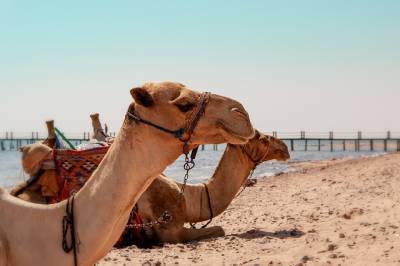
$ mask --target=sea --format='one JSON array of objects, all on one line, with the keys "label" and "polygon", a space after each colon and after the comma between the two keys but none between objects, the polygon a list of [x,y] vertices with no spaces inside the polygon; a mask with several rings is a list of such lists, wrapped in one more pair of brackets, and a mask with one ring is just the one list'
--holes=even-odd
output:
[{"label": "sea", "polygon": [[[295,162],[314,161],[332,159],[367,157],[383,154],[382,152],[353,152],[349,151],[345,152],[313,151],[304,152],[296,151],[291,153],[291,159],[286,162],[269,161],[263,163],[256,168],[253,175],[254,178],[266,178],[287,172],[296,171],[295,167],[293,163]],[[20,182],[29,178],[22,170],[21,161],[21,153],[16,151],[0,151],[0,186],[7,189]],[[196,166],[190,173],[189,183],[201,183],[208,179],[214,172],[224,150],[224,146],[219,145],[217,152],[210,148],[203,150],[199,150],[196,160]],[[178,160],[167,168],[164,173],[168,176],[178,181],[182,182],[185,172],[183,168],[184,158],[182,155]]]}]

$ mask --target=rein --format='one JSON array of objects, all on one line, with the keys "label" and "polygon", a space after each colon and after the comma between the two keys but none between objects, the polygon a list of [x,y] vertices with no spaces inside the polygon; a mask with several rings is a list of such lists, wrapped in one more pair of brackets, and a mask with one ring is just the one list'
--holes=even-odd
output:
[{"label": "rein", "polygon": [[[186,186],[189,175],[190,170],[194,168],[195,164],[194,160],[195,160],[198,151],[198,147],[194,148],[190,156],[189,155],[189,143],[196,127],[201,117],[205,114],[205,110],[208,103],[210,99],[211,93],[209,92],[205,92],[201,94],[199,103],[197,105],[186,120],[186,125],[176,130],[172,130],[156,124],[150,121],[144,119],[140,117],[137,113],[127,112],[127,116],[131,119],[137,122],[145,124],[164,132],[171,135],[183,143],[183,153],[185,156],[185,160],[184,169],[186,172],[183,185],[181,189],[181,193],[183,193]],[[186,134],[185,138],[182,137]]]},{"label": "rein", "polygon": [[[62,241],[62,246],[65,253],[69,253],[73,250],[74,261],[74,265],[77,266],[78,264],[77,253],[76,232],[74,216],[74,204],[75,194],[71,194],[73,195],[67,200],[66,210],[66,214],[63,218],[62,225],[63,231],[62,229],[63,234]],[[69,232],[71,242],[69,245],[68,242],[67,236]]]},{"label": "rein", "polygon": [[242,188],[240,192],[235,196],[235,198],[239,197],[245,189],[246,187],[245,182],[246,184],[246,181],[252,178],[255,170],[258,165],[262,163],[263,158],[269,154],[271,146],[271,144],[270,142],[267,151],[263,157],[258,160],[254,160],[250,154],[248,153],[244,147],[244,145],[240,145],[240,147],[242,151],[247,157],[250,161],[252,161],[254,165],[248,177],[245,179],[244,180],[242,184]]},{"label": "rein", "polygon": [[[210,214],[210,218],[207,223],[201,226],[200,228],[206,228],[212,221],[214,217],[214,215],[212,207],[211,199],[209,191],[207,184],[204,183],[203,185],[204,185],[207,197],[209,209]],[[196,223],[191,223],[190,222],[191,228],[196,229]]]}]

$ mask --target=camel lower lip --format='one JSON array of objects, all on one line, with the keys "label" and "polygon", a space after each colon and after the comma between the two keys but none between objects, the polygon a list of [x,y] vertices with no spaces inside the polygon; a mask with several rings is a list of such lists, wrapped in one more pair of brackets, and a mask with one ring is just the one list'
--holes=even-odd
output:
[{"label": "camel lower lip", "polygon": [[234,138],[241,142],[247,142],[249,138],[248,136],[245,137],[241,135],[236,133],[232,130],[226,127],[223,123],[219,123],[219,125],[223,130]]}]

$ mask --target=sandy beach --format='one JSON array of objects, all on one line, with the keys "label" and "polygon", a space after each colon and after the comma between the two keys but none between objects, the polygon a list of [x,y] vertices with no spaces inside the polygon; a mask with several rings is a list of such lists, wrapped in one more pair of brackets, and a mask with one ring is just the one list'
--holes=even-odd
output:
[{"label": "sandy beach", "polygon": [[223,214],[213,220],[212,224],[223,226],[226,233],[225,237],[186,244],[168,245],[151,249],[139,249],[135,247],[111,251],[98,265],[102,266],[111,265],[297,265],[400,265],[400,154],[391,154],[378,157],[303,163],[292,165],[298,171],[258,181],[254,187],[247,188],[230,206]]}]

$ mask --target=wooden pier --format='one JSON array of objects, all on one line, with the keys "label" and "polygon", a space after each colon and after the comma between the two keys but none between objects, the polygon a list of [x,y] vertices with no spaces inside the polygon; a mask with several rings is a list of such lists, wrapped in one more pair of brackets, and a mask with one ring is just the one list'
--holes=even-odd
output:
[{"label": "wooden pier", "polygon": [[[25,145],[32,144],[46,139],[46,133],[32,132],[28,133],[24,133],[4,132],[2,135],[0,132],[0,151],[8,151],[17,150]],[[71,143],[75,145],[75,146],[89,141],[90,137],[90,132],[85,132],[81,134],[66,134],[66,136]],[[115,136],[115,133],[112,133],[111,136]]]},{"label": "wooden pier", "polygon": [[[300,132],[283,133],[281,132],[267,132],[266,134],[280,138],[286,143],[290,151],[317,152],[341,152],[345,151],[358,152],[396,152],[400,151],[400,132],[391,132],[389,131],[381,133],[349,132],[332,132],[320,133],[300,131]],[[47,134],[36,132],[24,133],[5,132],[0,134],[0,151],[13,150],[17,150],[22,146],[44,140]],[[79,134],[65,134],[68,139],[75,145],[89,141],[90,135],[89,131]],[[214,144],[212,145],[202,146],[202,150],[209,149],[217,151],[219,146]],[[115,132],[111,135],[115,136]]]},{"label": "wooden pier", "polygon": [[324,135],[326,136],[320,136],[324,133],[308,133],[301,131],[297,136],[293,136],[293,133],[284,133],[272,132],[272,135],[285,141],[290,151],[318,151],[341,152],[351,151],[354,152],[396,152],[400,151],[400,133],[393,134],[389,131],[384,133],[375,133],[363,134],[363,132],[349,133],[339,133],[329,132]]}]

